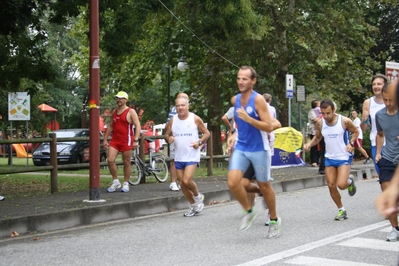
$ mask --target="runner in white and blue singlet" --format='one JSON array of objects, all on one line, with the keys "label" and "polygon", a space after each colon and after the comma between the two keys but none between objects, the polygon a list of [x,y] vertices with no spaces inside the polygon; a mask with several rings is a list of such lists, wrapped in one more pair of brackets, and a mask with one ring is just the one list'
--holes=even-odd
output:
[{"label": "runner in white and blue singlet", "polygon": [[[323,118],[316,122],[316,133],[312,140],[306,144],[304,144],[304,150],[309,151],[311,147],[317,145],[321,140],[324,137],[326,147],[325,160],[325,176],[329,189],[331,197],[338,208],[338,213],[334,220],[341,221],[347,219],[347,213],[342,203],[340,194],[337,187],[342,190],[347,189],[350,196],[353,196],[356,192],[355,182],[353,176],[349,176],[350,170],[350,166],[352,159],[352,152],[354,148],[354,143],[358,137],[358,129],[349,118],[343,116],[335,113],[334,103],[330,100],[323,100],[320,105],[321,111]],[[348,130],[352,134],[350,142],[349,140]]]}]

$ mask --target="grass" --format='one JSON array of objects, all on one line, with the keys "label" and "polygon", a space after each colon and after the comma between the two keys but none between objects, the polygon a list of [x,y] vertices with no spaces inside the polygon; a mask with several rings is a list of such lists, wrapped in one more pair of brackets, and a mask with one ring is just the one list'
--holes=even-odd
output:
[{"label": "grass", "polygon": [[[8,198],[19,197],[24,197],[50,194],[51,190],[50,183],[50,171],[43,171],[34,173],[36,174],[21,173],[0,175],[0,195],[5,196]],[[81,169],[77,170],[58,170],[58,192],[69,192],[80,191],[89,189],[89,169]],[[101,176],[100,181],[100,187],[104,188],[108,187],[111,181],[108,169],[101,167],[100,172]],[[28,165],[26,158],[17,158],[13,157],[13,167],[34,166],[32,160],[28,158]],[[213,172],[213,176],[223,176],[227,175],[227,162],[223,161],[222,163],[222,167],[218,168],[216,162],[214,165]],[[207,172],[206,163],[202,162],[200,166],[196,171],[195,178],[202,177],[207,177]],[[0,158],[0,167],[8,167],[8,158]],[[153,177],[146,177],[146,183],[157,183],[156,179]],[[123,166],[118,166],[118,176],[123,177]],[[171,182],[169,180],[165,182]]]}]

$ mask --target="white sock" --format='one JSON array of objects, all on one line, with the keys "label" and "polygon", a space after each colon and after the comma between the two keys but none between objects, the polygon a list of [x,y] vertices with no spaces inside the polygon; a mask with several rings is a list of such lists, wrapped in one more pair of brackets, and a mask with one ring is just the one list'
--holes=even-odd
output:
[{"label": "white sock", "polygon": [[339,211],[343,210],[344,212],[345,210],[344,206],[340,208],[339,207]]}]

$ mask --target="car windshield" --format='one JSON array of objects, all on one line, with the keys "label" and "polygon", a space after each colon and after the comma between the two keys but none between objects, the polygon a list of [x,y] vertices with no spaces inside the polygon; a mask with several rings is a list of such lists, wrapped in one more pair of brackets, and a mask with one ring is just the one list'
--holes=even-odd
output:
[{"label": "car windshield", "polygon": [[60,132],[54,132],[56,133],[56,137],[59,138],[66,138],[75,137],[77,136],[79,132],[73,131],[64,131]]}]

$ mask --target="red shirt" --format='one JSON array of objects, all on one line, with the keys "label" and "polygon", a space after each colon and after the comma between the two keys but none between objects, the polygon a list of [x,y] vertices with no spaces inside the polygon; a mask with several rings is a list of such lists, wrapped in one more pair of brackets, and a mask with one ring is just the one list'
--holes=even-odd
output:
[{"label": "red shirt", "polygon": [[114,110],[112,118],[113,125],[112,137],[112,141],[114,141],[121,145],[123,145],[132,146],[134,139],[134,125],[129,123],[127,120],[127,115],[130,110],[130,108],[126,108],[126,109],[122,114],[118,115],[117,113],[117,109]]}]

